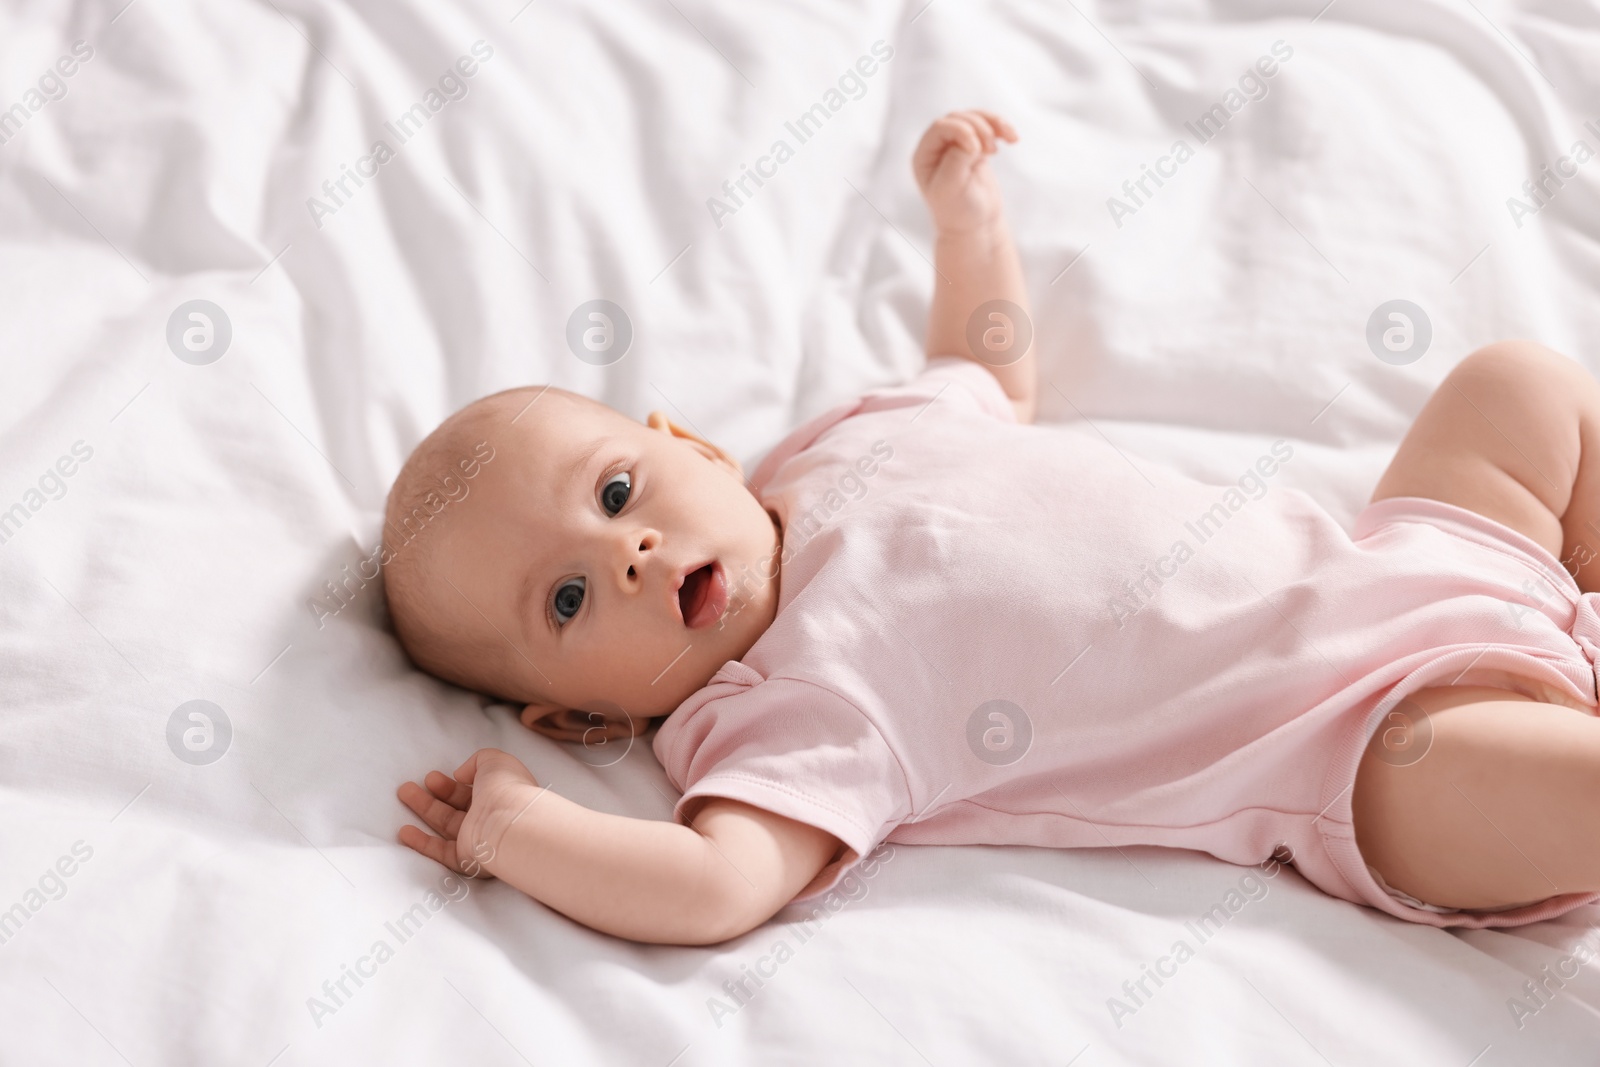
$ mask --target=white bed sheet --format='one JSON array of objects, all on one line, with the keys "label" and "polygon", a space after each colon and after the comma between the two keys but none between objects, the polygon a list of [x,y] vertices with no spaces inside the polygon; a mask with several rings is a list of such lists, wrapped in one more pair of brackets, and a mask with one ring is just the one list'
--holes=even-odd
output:
[{"label": "white bed sheet", "polygon": [[[1284,0],[737,5],[702,0],[202,3],[116,0],[0,9],[0,108],[24,107],[0,147],[0,508],[27,512],[0,548],[0,909],[24,908],[0,947],[0,1061],[31,1064],[752,1063],[1588,1063],[1600,1041],[1600,977],[1587,965],[1542,1004],[1523,985],[1595,938],[1596,908],[1514,932],[1442,933],[1328,898],[1286,872],[1137,1002],[1126,990],[1251,872],[1190,852],[900,848],[802,943],[798,910],[717,948],[648,948],[597,935],[493,882],[446,902],[402,943],[388,925],[439,886],[443,871],[396,845],[396,784],[491,744],[517,753],[558,792],[603,810],[666,818],[673,793],[646,747],[603,769],[517,725],[511,712],[411,671],[386,630],[375,585],[320,621],[310,603],[373,549],[388,481],[419,436],[470,398],[516,384],[551,380],[641,415],[658,406],[753,462],[800,418],[916,367],[931,278],[928,226],[906,164],[915,137],[943,109],[986,104],[1010,116],[1024,136],[998,160],[1037,312],[1045,420],[1088,418],[1130,458],[1231,480],[1277,437],[1296,447],[1281,476],[1350,521],[1430,388],[1469,349],[1504,335],[1533,335],[1598,368],[1600,162],[1590,162],[1519,228],[1505,202],[1600,118],[1600,12],[1571,2]],[[895,55],[719,227],[707,205],[880,39]],[[624,359],[604,368],[574,359],[562,339],[572,309],[599,297],[623,306],[636,334]],[[1432,320],[1432,348],[1410,366],[1379,362],[1364,342],[1370,312],[1394,298],[1414,300]],[[199,698],[223,708],[233,733],[225,756],[205,766],[178,760],[166,739],[174,709]],[[168,317],[195,298],[223,308],[233,340],[216,363],[190,366],[168,348]],[[1293,55],[1205,145],[1184,130],[1281,39]],[[403,145],[386,130],[480,40],[493,52]],[[1185,136],[1196,152],[1120,221],[1106,203]],[[336,205],[322,192],[382,139],[394,155]],[[32,87],[81,39],[93,54],[67,78]],[[725,985],[752,972],[770,975],[738,1011]],[[357,965],[371,974],[336,1002],[323,988]],[[393,957],[361,963],[381,939]]]}]

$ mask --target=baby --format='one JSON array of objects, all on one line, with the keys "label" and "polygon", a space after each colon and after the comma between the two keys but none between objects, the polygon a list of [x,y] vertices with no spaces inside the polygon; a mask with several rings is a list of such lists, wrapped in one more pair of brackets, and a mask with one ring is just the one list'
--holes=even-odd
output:
[{"label": "baby", "polygon": [[938,231],[925,372],[829,411],[785,437],[746,481],[734,458],[655,412],[643,425],[586,398],[545,386],[499,392],[458,411],[415,449],[388,498],[385,583],[398,636],[418,667],[522,706],[521,722],[550,737],[593,745],[629,742],[662,717],[652,747],[681,796],[671,823],[593,812],[541,786],[517,758],[490,748],[398,795],[434,832],[407,825],[399,840],[457,872],[494,876],[593,929],[644,942],[709,945],[750,931],[791,902],[821,895],[881,843],[1197,848],[1236,864],[1289,863],[1324,892],[1427,925],[1500,926],[1549,918],[1600,897],[1600,735],[1593,659],[1600,650],[1600,385],[1575,363],[1527,341],[1495,344],[1464,358],[1429,401],[1349,533],[1303,492],[1270,484],[1295,449],[1275,441],[1229,485],[1208,485],[1119,451],[1087,421],[1033,428],[1037,380],[1024,283],[988,157],[1016,132],[988,111],[958,111],[935,121],[914,151],[913,169]]}]

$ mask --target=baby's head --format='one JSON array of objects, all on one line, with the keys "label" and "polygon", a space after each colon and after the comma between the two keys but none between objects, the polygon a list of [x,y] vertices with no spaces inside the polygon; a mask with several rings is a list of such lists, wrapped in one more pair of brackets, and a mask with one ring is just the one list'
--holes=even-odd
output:
[{"label": "baby's head", "polygon": [[550,387],[524,387],[485,397],[456,412],[420,443],[405,463],[388,497],[382,560],[388,603],[401,643],[417,666],[451,682],[524,705],[523,724],[564,741],[633,736],[703,686],[725,662],[744,655],[776,617],[780,537],[777,524],[745,483],[738,461],[654,411],[643,424],[585,397]]}]

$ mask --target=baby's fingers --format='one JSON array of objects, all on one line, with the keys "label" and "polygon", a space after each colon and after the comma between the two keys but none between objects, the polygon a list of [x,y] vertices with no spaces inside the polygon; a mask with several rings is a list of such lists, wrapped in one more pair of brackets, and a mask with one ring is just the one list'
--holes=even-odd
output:
[{"label": "baby's fingers", "polygon": [[964,110],[953,114],[969,125],[980,139],[984,154],[992,154],[996,149],[996,131],[991,125],[987,117],[982,112],[975,110]]},{"label": "baby's fingers", "polygon": [[424,785],[434,796],[453,807],[464,811],[470,808],[472,796],[472,786],[461,783],[438,771],[432,771],[425,777]]},{"label": "baby's fingers", "polygon": [[1015,142],[1019,139],[1015,128],[1008,122],[993,112],[981,109],[973,109],[972,113],[982,117],[989,125],[995,134],[1009,142]]},{"label": "baby's fingers", "polygon": [[404,804],[420,817],[436,832],[451,840],[455,839],[466,816],[465,812],[453,807],[424,790],[413,782],[406,782],[397,790],[397,795]]},{"label": "baby's fingers", "polygon": [[426,833],[411,824],[401,827],[398,838],[401,843],[454,872],[459,872],[470,878],[491,878],[483,869],[482,865],[471,860],[463,860],[457,842],[445,840]]},{"label": "baby's fingers", "polygon": [[398,834],[398,840],[404,845],[425,856],[453,870],[454,853],[455,849],[453,843],[427,833],[415,826],[409,824],[402,827]]},{"label": "baby's fingers", "polygon": [[954,113],[936,120],[928,129],[918,147],[917,155],[922,161],[931,165],[950,146],[954,145],[974,155],[982,154],[981,142],[970,121],[964,120]]},{"label": "baby's fingers", "polygon": [[985,148],[983,137],[984,132],[973,120],[958,111],[940,120],[939,126],[949,125],[946,131],[946,142],[952,142],[973,155],[983,155]]}]

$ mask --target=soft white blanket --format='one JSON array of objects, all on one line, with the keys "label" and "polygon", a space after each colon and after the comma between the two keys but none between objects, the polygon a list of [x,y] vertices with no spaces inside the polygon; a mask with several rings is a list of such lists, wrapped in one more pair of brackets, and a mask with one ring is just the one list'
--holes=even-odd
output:
[{"label": "soft white blanket", "polygon": [[[931,281],[929,228],[909,173],[909,150],[929,119],[952,106],[991,106],[1023,133],[998,161],[1037,309],[1045,420],[1087,419],[1131,457],[1230,481],[1274,438],[1296,446],[1280,478],[1352,519],[1428,391],[1471,347],[1505,335],[1536,336],[1597,368],[1600,183],[1600,13],[1548,0],[1121,0],[739,5],[701,0],[407,2],[113,0],[0,10],[0,805],[0,1061],[32,1064],[615,1063],[1396,1063],[1589,1063],[1600,1040],[1600,976],[1571,952],[1596,941],[1594,908],[1533,929],[1457,934],[1408,925],[1322,895],[1288,872],[1246,895],[1225,929],[1201,943],[1184,924],[1240,891],[1248,871],[1191,853],[903,848],[808,926],[799,911],[715,949],[646,948],[594,934],[497,883],[458,884],[397,844],[396,784],[491,744],[516,752],[556,791],[602,810],[666,818],[673,795],[646,747],[604,769],[518,727],[511,712],[410,670],[384,626],[379,587],[362,579],[388,484],[414,442],[458,405],[509,385],[550,380],[640,416],[657,407],[754,462],[798,419],[916,367]],[[596,298],[623,308],[633,336],[619,361],[580,361],[567,346],[568,317]],[[1366,339],[1373,311],[1395,299],[1423,309],[1432,341],[1411,363],[1379,360]]]}]

